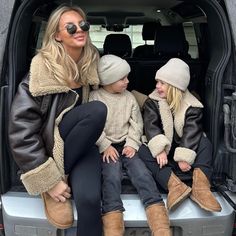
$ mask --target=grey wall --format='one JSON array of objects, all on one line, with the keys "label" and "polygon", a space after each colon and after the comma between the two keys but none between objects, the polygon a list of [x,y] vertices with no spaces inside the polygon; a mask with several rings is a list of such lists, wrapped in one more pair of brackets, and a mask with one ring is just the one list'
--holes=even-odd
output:
[{"label": "grey wall", "polygon": [[0,0],[0,79],[1,77],[1,72],[3,60],[3,56],[5,48],[6,39],[8,31],[8,27],[10,20],[11,14],[13,7],[14,4],[14,0]]}]

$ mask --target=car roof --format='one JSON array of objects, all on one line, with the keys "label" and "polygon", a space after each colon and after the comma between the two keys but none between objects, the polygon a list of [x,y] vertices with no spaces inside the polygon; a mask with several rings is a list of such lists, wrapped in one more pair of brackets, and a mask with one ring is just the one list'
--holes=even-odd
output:
[{"label": "car roof", "polygon": [[[88,20],[91,24],[98,25],[102,25],[108,29],[114,25],[118,25],[124,28],[129,25],[139,25],[148,22],[153,21],[160,22],[161,25],[175,24],[187,21],[191,19],[197,18],[198,20],[205,21],[205,15],[203,11],[197,5],[189,4],[183,1],[173,0],[129,0],[131,1],[123,0],[104,0],[100,1],[94,0],[86,1],[88,0],[74,0],[71,4],[80,6],[87,14]],[[55,5],[59,5],[64,3],[68,3],[68,1],[60,0],[50,1],[55,9]],[[44,10],[43,12],[48,15],[51,13]]]}]

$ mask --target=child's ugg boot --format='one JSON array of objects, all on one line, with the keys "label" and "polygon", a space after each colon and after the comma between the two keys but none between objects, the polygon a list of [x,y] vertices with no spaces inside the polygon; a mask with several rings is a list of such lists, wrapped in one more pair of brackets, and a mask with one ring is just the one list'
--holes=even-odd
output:
[{"label": "child's ugg boot", "polygon": [[103,226],[103,230],[104,236],[123,236],[124,234],[124,229],[123,212],[119,211],[113,211],[108,213],[107,213],[102,216]]},{"label": "child's ugg boot", "polygon": [[71,203],[72,202],[68,199],[67,198],[65,202],[57,202],[46,192],[41,194],[44,204],[44,208],[46,216],[49,222],[57,228],[62,229],[70,228],[72,225],[74,220],[73,215],[73,211]]},{"label": "child's ugg boot", "polygon": [[149,226],[152,232],[152,235],[155,236],[171,236],[170,224],[168,214],[165,206],[163,202],[161,203],[159,203],[151,205],[146,209],[146,213]]},{"label": "child's ugg boot", "polygon": [[167,198],[167,206],[168,210],[170,210],[178,204],[188,197],[191,191],[191,188],[185,184],[172,172],[168,182],[168,190],[169,192]]},{"label": "child's ugg boot", "polygon": [[193,176],[192,193],[190,197],[193,201],[194,201],[202,208],[208,211],[213,212],[217,212],[221,211],[221,207],[220,205],[214,196],[210,189],[210,183],[208,179],[204,173],[202,172],[200,168],[195,168],[193,172]]}]

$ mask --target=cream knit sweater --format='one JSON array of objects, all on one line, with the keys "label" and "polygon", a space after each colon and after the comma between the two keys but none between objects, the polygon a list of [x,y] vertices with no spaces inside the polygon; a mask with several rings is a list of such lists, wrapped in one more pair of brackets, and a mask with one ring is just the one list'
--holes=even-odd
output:
[{"label": "cream knit sweater", "polygon": [[122,93],[113,94],[108,92],[102,88],[91,92],[89,101],[98,100],[104,103],[107,107],[108,111],[106,123],[103,132],[98,140],[96,144],[98,145],[100,153],[104,152],[112,143],[119,143],[125,141],[125,146],[129,146],[137,150],[141,144],[141,137],[143,133],[143,122],[140,110],[137,102],[134,96],[130,92],[126,90]]}]

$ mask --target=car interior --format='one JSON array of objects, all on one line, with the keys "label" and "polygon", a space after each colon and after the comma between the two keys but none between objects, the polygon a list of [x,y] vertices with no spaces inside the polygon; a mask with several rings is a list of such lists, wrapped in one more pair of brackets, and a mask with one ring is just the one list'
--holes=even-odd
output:
[{"label": "car interior", "polygon": [[[231,43],[228,36],[229,30],[225,25],[226,20],[221,12],[216,10],[218,2],[214,3],[204,0],[138,0],[134,1],[116,0],[111,1],[107,0],[98,1],[94,0],[73,0],[69,1],[59,0],[50,1],[41,0],[37,1],[23,1],[13,23],[9,42],[10,50],[6,56],[12,66],[9,72],[9,79],[6,83],[9,87],[10,101],[6,109],[10,110],[10,103],[22,78],[28,71],[31,59],[37,51],[42,40],[43,30],[51,11],[61,4],[65,3],[78,5],[86,12],[88,21],[91,26],[97,26],[106,31],[101,46],[96,46],[101,56],[107,54],[115,54],[127,60],[131,67],[128,90],[135,90],[147,95],[155,88],[155,72],[172,57],[182,58],[190,66],[191,77],[189,89],[204,105],[204,130],[213,143],[215,180],[221,181],[224,175],[224,166],[220,161],[224,156],[224,151],[218,149],[222,142],[223,130],[221,108],[222,100],[225,95],[232,93],[232,88],[227,87],[223,90],[217,88],[221,83],[222,76],[219,76],[225,68],[231,51]],[[3,187],[5,190],[15,187],[22,189],[19,178],[19,172],[11,157],[4,165],[11,173]],[[131,26],[140,26],[139,35],[142,42],[134,46],[134,41],[126,31]],[[91,41],[95,41],[94,34],[90,31]]]}]

